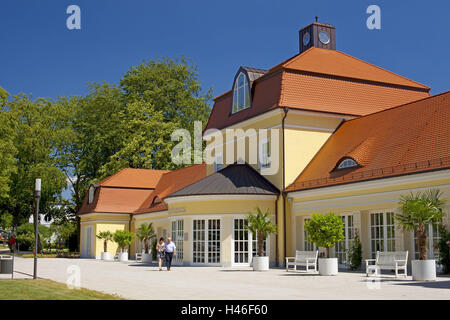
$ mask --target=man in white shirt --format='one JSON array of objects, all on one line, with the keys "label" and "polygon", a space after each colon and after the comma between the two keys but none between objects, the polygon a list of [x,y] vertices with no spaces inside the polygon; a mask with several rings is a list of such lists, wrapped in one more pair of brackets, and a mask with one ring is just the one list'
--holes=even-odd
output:
[{"label": "man in white shirt", "polygon": [[172,242],[171,237],[168,237],[165,246],[165,255],[167,270],[170,271],[171,267],[172,260],[173,256],[176,256],[176,247],[174,242]]}]

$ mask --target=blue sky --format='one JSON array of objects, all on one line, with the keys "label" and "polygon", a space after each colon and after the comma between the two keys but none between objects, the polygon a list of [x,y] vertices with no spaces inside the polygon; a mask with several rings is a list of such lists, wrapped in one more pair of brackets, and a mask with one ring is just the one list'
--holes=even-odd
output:
[{"label": "blue sky", "polygon": [[[199,68],[201,82],[204,88],[213,87],[213,95],[218,95],[231,88],[233,76],[240,65],[268,68],[298,53],[298,30],[313,21],[315,16],[319,16],[319,21],[336,25],[337,49],[395,72],[432,87],[432,94],[450,90],[450,34],[448,25],[450,6],[449,1],[367,1],[363,0],[329,1],[282,1],[268,0],[212,1],[96,0],[42,0],[38,1],[2,0],[0,4],[0,85],[13,94],[24,92],[39,96],[55,98],[59,95],[86,94],[86,82],[97,81],[118,82],[121,76],[130,66],[158,56],[168,56],[174,58],[184,55],[192,59]],[[366,9],[371,4],[380,5],[382,15],[382,30],[368,30],[365,22],[367,18]],[[81,30],[67,30],[66,25],[66,9],[71,3],[81,7]]]}]

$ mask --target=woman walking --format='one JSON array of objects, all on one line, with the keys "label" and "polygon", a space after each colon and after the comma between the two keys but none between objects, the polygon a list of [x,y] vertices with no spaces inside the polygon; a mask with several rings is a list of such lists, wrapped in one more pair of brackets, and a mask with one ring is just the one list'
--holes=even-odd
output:
[{"label": "woman walking", "polygon": [[163,237],[162,236],[159,240],[159,241],[156,246],[158,263],[159,265],[159,271],[162,271],[162,263],[165,258],[165,248],[166,250],[165,242]]}]

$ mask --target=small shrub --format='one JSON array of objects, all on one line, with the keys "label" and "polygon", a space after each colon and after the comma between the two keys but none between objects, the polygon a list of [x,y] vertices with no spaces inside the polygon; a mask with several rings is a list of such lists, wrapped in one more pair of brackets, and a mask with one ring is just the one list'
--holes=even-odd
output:
[{"label": "small shrub", "polygon": [[441,238],[438,244],[439,250],[439,264],[442,265],[444,274],[449,274],[450,272],[450,232],[443,227],[442,226],[440,230]]},{"label": "small shrub", "polygon": [[358,232],[355,230],[355,234],[350,252],[350,258],[349,256],[350,264],[350,269],[353,270],[358,270],[362,263],[362,245],[359,236]]}]

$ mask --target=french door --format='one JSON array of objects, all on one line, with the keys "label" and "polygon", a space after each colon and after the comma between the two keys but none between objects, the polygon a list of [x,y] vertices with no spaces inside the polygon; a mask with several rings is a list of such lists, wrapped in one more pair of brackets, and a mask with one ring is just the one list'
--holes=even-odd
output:
[{"label": "french door", "polygon": [[340,242],[335,244],[335,248],[336,256],[338,259],[339,264],[344,265],[349,265],[349,251],[351,247],[354,236],[354,228],[353,215],[341,215],[341,218],[344,224],[344,228],[343,228],[345,239]]},{"label": "french door", "polygon": [[[249,266],[252,261],[252,257],[257,255],[257,237],[252,234],[252,233],[245,229],[245,226],[248,225],[248,220],[239,218],[233,220],[233,252],[234,250],[233,259],[233,265],[238,265]],[[267,238],[263,242],[264,249],[264,254],[267,255],[268,253],[267,242]]]},{"label": "french door", "polygon": [[92,257],[92,226],[84,226],[83,229],[83,243],[83,255],[88,258]]},{"label": "french door", "polygon": [[197,219],[193,221],[193,263],[202,264],[219,264],[221,260],[220,258],[221,254],[221,219]]},{"label": "french door", "polygon": [[310,221],[310,218],[304,218],[303,227],[304,225],[304,234],[303,232],[304,242],[303,240],[304,251],[313,251],[317,250],[315,245],[313,242],[309,241],[308,240],[308,233],[306,230],[305,225],[307,221]]},{"label": "french door", "polygon": [[176,256],[173,257],[175,265],[176,264],[182,264],[183,262],[183,250],[184,230],[184,220],[176,220],[171,222],[171,236],[172,240],[175,244],[176,248]]},{"label": "french door", "polygon": [[395,233],[394,212],[378,212],[376,213],[371,213],[370,218],[370,228],[371,242],[370,240],[371,248],[371,256],[375,260],[377,251],[395,251]]}]

